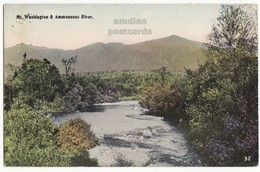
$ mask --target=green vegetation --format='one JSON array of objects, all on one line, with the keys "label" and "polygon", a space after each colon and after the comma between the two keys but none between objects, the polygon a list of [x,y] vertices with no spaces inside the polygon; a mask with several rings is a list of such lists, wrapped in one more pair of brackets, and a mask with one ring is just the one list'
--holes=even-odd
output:
[{"label": "green vegetation", "polygon": [[173,85],[158,84],[154,86],[150,88],[149,88],[143,93],[144,95],[140,102],[141,106],[146,108],[149,109],[149,113],[150,113],[167,118],[173,118],[173,120],[177,120],[177,122],[180,118],[179,113],[180,115],[179,110],[181,106],[182,100],[182,98],[180,90],[177,86]]},{"label": "green vegetation", "polygon": [[62,61],[65,67],[65,75],[60,75],[59,70],[46,59],[27,59],[25,54],[24,61],[20,67],[9,66],[14,72],[5,80],[4,91],[5,112],[4,117],[4,156],[6,165],[13,166],[96,166],[97,162],[89,157],[87,150],[97,144],[97,140],[90,130],[90,126],[80,119],[70,120],[66,122],[58,129],[54,126],[50,118],[43,115],[47,112],[66,112],[78,110],[83,111],[85,107],[98,103],[125,100],[139,100],[142,107],[149,109],[150,114],[161,116],[173,121],[187,130],[190,139],[199,152],[204,162],[211,166],[236,166],[240,165],[247,166],[257,165],[258,161],[258,91],[257,34],[254,11],[248,6],[242,6],[222,5],[220,14],[209,36],[210,42],[204,52],[204,60],[196,70],[186,69],[186,74],[173,72],[164,67],[158,70],[144,71],[120,71],[88,73],[74,73],[72,65],[77,63],[75,57]]},{"label": "green vegetation", "polygon": [[[247,6],[222,6],[220,15],[209,36],[211,42],[205,55],[207,60],[203,63],[198,70],[188,74],[188,79],[189,83],[187,89],[186,104],[187,106],[185,110],[189,116],[190,136],[192,137],[193,143],[201,152],[208,165],[256,165],[258,162],[258,95],[257,87],[258,83],[257,78],[258,74],[257,65],[257,33],[254,27],[256,26]],[[246,159],[249,155],[250,161]]]},{"label": "green vegetation", "polygon": [[80,110],[84,110],[84,107],[91,105],[96,102],[107,102],[118,101],[121,99],[137,99],[141,96],[140,94],[148,85],[151,86],[156,82],[169,83],[178,78],[183,76],[182,75],[170,72],[164,68],[149,72],[134,72],[130,71],[118,72],[108,72],[77,74],[73,73],[70,66],[66,75],[60,75],[58,69],[47,60],[29,59],[27,59],[25,55],[23,64],[19,67],[17,67],[5,82],[4,87],[5,94],[4,95],[5,108],[4,119],[4,152],[5,164],[8,166],[97,166],[96,160],[90,159],[87,150],[91,148],[97,144],[97,140],[90,130],[90,126],[80,119],[72,120],[65,122],[60,128],[56,128],[49,117],[45,115],[54,112],[62,112]]},{"label": "green vegetation", "polygon": [[142,92],[148,87],[150,87],[157,83],[170,83],[174,82],[179,83],[183,77],[183,74],[169,71],[165,68],[160,69],[151,71],[124,71],[120,72],[116,71],[108,72],[100,72],[92,73],[76,74],[72,73],[69,77],[64,77],[64,81],[66,86],[66,93],[63,98],[65,104],[69,111],[79,110],[84,109],[85,106],[91,105],[95,103],[112,102],[123,100],[139,100],[142,95]]},{"label": "green vegetation", "polygon": [[76,152],[77,153],[93,147],[97,145],[97,140],[94,135],[90,130],[90,125],[81,119],[77,118],[79,119],[72,119],[67,121],[59,128],[58,137],[58,145],[60,145],[61,149],[65,150],[66,151]]},{"label": "green vegetation", "polygon": [[98,143],[98,141],[90,129],[90,125],[81,119],[77,118],[78,119],[72,119],[67,121],[59,127],[58,131],[58,135],[57,142],[61,150],[72,153],[75,155],[72,159],[72,166],[97,166],[98,164],[96,160],[95,159],[91,159],[90,160],[89,155],[87,150],[92,148],[96,146]]},{"label": "green vegetation", "polygon": [[[57,135],[57,130],[50,118],[36,112],[30,107],[27,105],[16,102],[12,107],[12,109],[4,114],[4,155],[5,165],[10,166],[80,166],[97,166],[96,160],[89,158],[87,151],[88,147],[83,147],[87,149],[81,149],[76,152],[71,151],[63,149],[63,145],[60,145],[60,134],[66,138],[70,137],[84,143],[86,139],[91,142],[96,142],[96,140],[91,138],[82,137],[76,133],[64,133],[60,132]],[[81,124],[90,127],[82,121],[81,120]],[[70,149],[74,148],[71,145]],[[79,162],[78,159],[82,159]]]},{"label": "green vegetation", "polygon": [[[5,90],[4,100],[5,102],[4,125],[4,155],[5,165],[10,166],[97,166],[96,160],[90,159],[87,150],[90,147],[85,147],[79,151],[75,152],[63,149],[63,144],[60,146],[60,136],[50,117],[44,116],[44,114],[49,112],[66,111],[68,108],[62,96],[67,93],[64,91],[65,85],[63,79],[58,70],[54,65],[51,65],[49,61],[45,59],[41,60],[35,59],[27,59],[25,54],[22,66],[15,70],[13,75],[6,81],[4,86]],[[92,137],[88,138],[72,133],[62,133],[62,137],[72,137],[84,143],[86,140],[91,141]],[[89,125],[81,121],[81,124],[87,126],[89,130]],[[92,142],[96,142],[94,138]],[[72,150],[72,145],[70,145]]]},{"label": "green vegetation", "polygon": [[53,65],[51,65],[49,61],[45,59],[44,60],[32,59],[25,59],[25,60],[21,67],[16,70],[11,78],[6,82],[5,87],[5,102],[6,108],[9,108],[15,99],[19,96],[19,100],[33,107],[37,101],[44,102],[52,102],[57,94],[61,94],[64,87],[58,69]]},{"label": "green vegetation", "polygon": [[124,71],[120,72],[116,71],[108,72],[86,73],[74,74],[72,66],[76,60],[73,56],[71,59],[63,61],[65,66],[66,74],[60,75],[59,70],[46,59],[41,60],[37,59],[29,59],[25,58],[23,63],[20,67],[16,67],[11,75],[5,81],[4,87],[5,89],[4,99],[5,105],[5,110],[9,111],[15,101],[26,104],[35,110],[43,112],[66,112],[81,110],[85,107],[95,103],[112,102],[123,100],[138,100],[143,95],[141,94],[147,87],[151,87],[157,83],[165,83],[180,82],[183,77],[183,74],[169,71],[164,67],[160,69],[151,71]]},{"label": "green vegetation", "polygon": [[4,155],[5,165],[10,166],[69,166],[71,163],[71,159],[73,155],[66,152],[61,151],[57,146],[55,142],[55,128],[50,118],[49,117],[45,117],[33,111],[28,105],[15,103],[10,111],[4,114]]},{"label": "green vegetation", "polygon": [[[209,35],[210,43],[205,51],[205,61],[201,64],[197,70],[186,70],[186,76],[183,80],[181,88],[182,105],[179,111],[180,120],[179,121],[182,126],[188,130],[189,136],[193,144],[199,151],[204,161],[207,165],[218,166],[248,166],[257,165],[258,161],[258,90],[257,39],[257,32],[254,14],[249,6],[241,6],[223,5],[221,9],[221,14],[214,25],[211,34]],[[146,91],[142,105],[149,108],[152,111],[157,110],[159,115],[167,110],[174,112],[178,106],[173,102],[177,101],[175,97],[170,98],[172,91],[167,86],[163,88],[157,86]]]}]

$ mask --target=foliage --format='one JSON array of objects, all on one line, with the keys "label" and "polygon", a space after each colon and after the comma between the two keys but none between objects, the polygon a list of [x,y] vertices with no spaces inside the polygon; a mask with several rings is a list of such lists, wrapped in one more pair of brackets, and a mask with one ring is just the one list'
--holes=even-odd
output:
[{"label": "foliage", "polygon": [[110,83],[106,82],[105,82],[101,84],[97,91],[97,95],[96,96],[95,101],[99,103],[108,102],[115,102],[119,100],[119,92],[115,86]]},{"label": "foliage", "polygon": [[19,104],[16,102],[13,107],[10,111],[4,114],[4,154],[5,164],[8,166],[59,166],[68,165],[70,160],[70,155],[60,151],[58,149],[55,145],[55,138],[54,133],[55,129],[53,124],[50,118],[42,116],[32,110],[29,105],[23,104]]},{"label": "foliage", "polygon": [[[187,83],[185,87],[186,92],[185,111],[189,115],[190,135],[193,140],[194,145],[199,149],[208,165],[248,165],[257,164],[258,160],[258,128],[257,130],[258,119],[257,104],[258,106],[257,89],[257,45],[254,21],[244,6],[223,5],[221,9],[221,16],[217,19],[217,23],[213,27],[212,32],[209,36],[211,42],[208,46],[208,50],[205,53],[206,58],[205,63],[201,64],[197,71],[187,71]],[[244,162],[244,156],[250,156],[250,162]]]},{"label": "foliage", "polygon": [[81,85],[77,84],[76,86],[72,88],[72,90],[67,93],[63,98],[65,103],[65,107],[66,107],[68,111],[73,111],[77,110],[79,102],[80,104],[82,100],[83,89]]},{"label": "foliage", "polygon": [[[19,101],[29,105],[37,110],[53,112],[54,111],[74,111],[86,106],[91,105],[95,103],[119,101],[120,98],[125,99],[130,98],[137,99],[140,97],[140,93],[142,89],[156,81],[164,80],[168,80],[172,74],[168,71],[166,71],[166,68],[149,72],[133,72],[129,71],[117,72],[107,72],[95,73],[77,74],[73,73],[70,66],[66,67],[70,70],[66,75],[61,77],[56,67],[47,60],[29,59],[25,58],[24,62],[20,68],[16,69],[14,74],[5,84],[5,109],[9,110],[14,100],[19,97]],[[63,60],[67,65],[71,65],[76,62],[75,57],[69,61]]]},{"label": "foliage", "polygon": [[[10,111],[4,114],[4,155],[5,165],[10,166],[97,166],[97,163],[95,159],[90,159],[86,151],[78,152],[71,152],[65,151],[61,149],[57,146],[57,138],[56,131],[55,127],[50,118],[42,115],[32,110],[32,108],[26,104],[15,102],[15,103]],[[90,138],[93,138],[92,134]],[[77,160],[81,159],[81,161]]]},{"label": "foliage", "polygon": [[57,68],[53,65],[51,65],[49,61],[45,59],[41,60],[37,59],[29,59],[25,60],[21,67],[17,71],[11,81],[5,84],[5,97],[10,101],[9,104],[13,102],[15,98],[23,99],[24,103],[25,103],[33,107],[36,100],[52,102],[54,99],[57,93],[62,93],[63,83],[61,77]]},{"label": "foliage", "polygon": [[58,134],[58,143],[63,150],[68,151],[74,152],[76,153],[84,151],[93,147],[97,145],[97,140],[94,135],[91,131],[90,129],[90,125],[86,123],[86,122],[79,118],[75,119],[70,119],[60,126]]},{"label": "foliage", "polygon": [[211,50],[216,50],[219,52],[222,50],[226,51],[228,49],[238,49],[249,52],[254,51],[252,52],[257,52],[257,22],[256,24],[257,18],[256,11],[249,5],[221,5],[220,15],[217,19],[217,22],[213,25],[212,30],[209,36],[209,40],[211,41],[209,45]]},{"label": "foliage", "polygon": [[61,60],[65,68],[65,76],[68,77],[69,77],[69,76],[73,71],[72,64],[76,63],[77,56],[73,57],[69,58],[71,59],[63,59]]},{"label": "foliage", "polygon": [[23,144],[19,144],[14,151],[8,154],[5,154],[5,165],[10,166],[28,166],[32,167],[35,166],[40,167],[44,166],[48,167],[55,166],[70,166],[73,164],[72,161],[74,155],[60,150],[57,147],[53,146],[48,147],[44,148],[38,148],[38,147],[30,149],[25,145]]},{"label": "foliage", "polygon": [[179,88],[177,86],[173,85],[158,84],[153,87],[147,89],[144,93],[144,95],[140,102],[141,106],[147,108],[150,112],[159,116],[170,117],[174,117],[177,121],[178,119],[178,111],[181,105],[182,99],[181,93]]},{"label": "foliage", "polygon": [[81,102],[85,103],[83,104],[91,105],[95,103],[95,100],[97,92],[97,84],[95,84],[97,79],[99,78],[93,78],[93,75],[91,74],[87,75],[80,75],[76,76],[77,84],[81,86],[82,88],[82,92],[81,96],[82,98]]},{"label": "foliage", "polygon": [[112,102],[122,100],[139,100],[142,95],[141,92],[147,88],[152,86],[156,83],[170,83],[173,81],[177,83],[179,82],[180,78],[183,78],[182,74],[175,73],[168,71],[165,67],[160,69],[151,71],[120,71],[104,72],[94,73],[78,74],[76,77],[77,82],[81,85],[87,86],[88,89],[84,89],[88,91],[88,95],[92,98],[83,98],[86,100],[94,100],[92,102]]},{"label": "foliage", "polygon": [[[65,112],[67,111],[65,102],[64,101],[59,94],[57,94],[54,99],[53,102],[50,102],[46,101],[42,102],[41,100],[36,100],[34,103],[34,110],[40,113],[47,114],[45,113],[60,112]],[[19,101],[21,101],[20,99]]]},{"label": "foliage", "polygon": [[34,146],[42,147],[46,147],[52,144],[53,144],[53,138],[54,126],[50,118],[41,116],[37,113],[32,111],[32,110],[28,105],[24,104],[20,104],[16,102],[10,112],[5,113],[4,119],[5,123],[4,125],[5,129],[4,131],[5,137],[12,136],[12,140],[11,141],[16,144],[15,145],[23,143],[26,143],[28,147],[36,147]]},{"label": "foliage", "polygon": [[187,69],[186,76],[169,71],[165,68],[151,71],[119,71],[78,74],[73,73],[71,65],[76,62],[75,57],[64,61],[66,76],[60,76],[58,69],[47,60],[27,59],[25,54],[22,66],[13,70],[14,74],[9,76],[4,85],[5,112],[4,117],[4,155],[6,165],[19,166],[68,166],[79,165],[88,166],[97,165],[96,160],[90,159],[87,150],[96,145],[97,141],[90,129],[90,125],[79,119],[70,120],[66,122],[59,128],[58,139],[55,132],[55,128],[49,117],[42,116],[39,112],[74,111],[97,102],[111,102],[126,99],[140,99],[142,106],[149,109],[151,113],[168,118],[172,118],[189,128],[189,136],[193,143],[200,152],[207,165],[218,166],[257,165],[258,159],[258,69],[256,17],[249,6],[233,5],[223,5],[209,37],[210,42],[204,52],[205,60],[200,64],[198,69],[194,71]]},{"label": "foliage", "polygon": [[93,159],[89,158],[89,154],[88,151],[80,151],[82,152],[75,153],[75,155],[72,159],[72,166],[88,166],[92,167],[94,166],[98,166],[98,163],[96,159]]}]

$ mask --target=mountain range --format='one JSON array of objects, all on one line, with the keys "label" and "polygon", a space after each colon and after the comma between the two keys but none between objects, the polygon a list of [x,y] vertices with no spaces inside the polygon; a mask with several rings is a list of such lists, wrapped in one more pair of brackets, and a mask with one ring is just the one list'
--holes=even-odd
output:
[{"label": "mountain range", "polygon": [[45,58],[58,67],[63,74],[64,71],[64,67],[61,61],[63,59],[69,59],[70,57],[77,56],[77,62],[74,64],[75,72],[91,72],[121,70],[143,70],[158,69],[162,67],[166,67],[172,71],[181,72],[186,68],[195,69],[197,66],[197,60],[201,55],[203,47],[204,47],[202,43],[190,40],[174,35],[167,37],[133,44],[113,43],[97,43],[85,46],[81,48],[73,50],[69,50],[55,49],[23,44],[24,43],[8,48],[4,48],[4,65],[11,64],[17,66],[23,63],[23,54],[26,53],[28,58],[36,58],[41,59]]}]

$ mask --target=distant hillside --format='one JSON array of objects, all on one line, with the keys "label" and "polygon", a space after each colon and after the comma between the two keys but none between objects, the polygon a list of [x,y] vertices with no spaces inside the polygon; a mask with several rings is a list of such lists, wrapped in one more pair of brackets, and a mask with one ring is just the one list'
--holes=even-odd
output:
[{"label": "distant hillside", "polygon": [[124,70],[141,70],[158,69],[164,66],[174,71],[183,71],[184,67],[193,69],[197,67],[197,59],[201,54],[201,50],[203,46],[201,43],[185,39],[178,36],[173,35],[168,37],[154,40],[147,41],[135,44],[127,45],[120,43],[110,43],[106,44],[102,43],[97,43],[74,50],[68,50],[54,49],[42,47],[37,47],[30,45],[21,44],[8,48],[4,49],[4,64],[21,65],[23,58],[23,54],[26,53],[28,58],[37,58],[41,59],[46,58],[56,65],[63,73],[64,71],[61,59],[67,59],[73,56],[77,55],[77,62],[74,66],[76,72],[92,72],[101,71]]}]

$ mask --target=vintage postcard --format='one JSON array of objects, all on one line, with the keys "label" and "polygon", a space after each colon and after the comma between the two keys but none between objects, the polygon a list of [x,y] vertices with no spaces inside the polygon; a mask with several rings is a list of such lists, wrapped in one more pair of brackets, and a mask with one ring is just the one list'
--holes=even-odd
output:
[{"label": "vintage postcard", "polygon": [[4,166],[55,167],[95,166],[104,167],[135,167],[238,166],[258,166],[258,9],[258,4],[110,4],[4,4],[3,8],[4,36],[4,146]]}]

